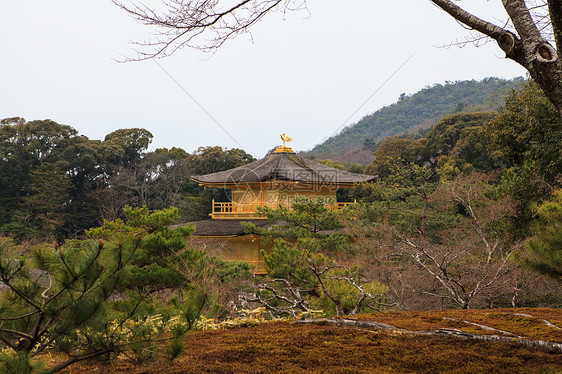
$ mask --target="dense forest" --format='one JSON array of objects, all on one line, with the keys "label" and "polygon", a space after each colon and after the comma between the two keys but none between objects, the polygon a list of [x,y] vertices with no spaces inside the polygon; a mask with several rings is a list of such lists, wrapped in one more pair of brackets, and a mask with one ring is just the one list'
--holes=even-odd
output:
[{"label": "dense forest", "polygon": [[10,118],[0,121],[0,152],[2,159],[0,166],[0,232],[18,238],[64,239],[84,235],[84,230],[102,223],[104,219],[111,220],[121,217],[125,206],[146,206],[152,209],[160,209],[172,206],[177,207],[183,220],[188,221],[208,218],[211,198],[220,196],[221,191],[202,188],[188,179],[190,175],[203,174],[229,169],[255,160],[252,156],[239,149],[224,149],[220,147],[201,147],[191,155],[179,148],[148,150],[153,137],[149,131],[137,128],[117,130],[107,135],[103,141],[90,139],[79,134],[74,128],[48,120],[27,121],[21,118]]},{"label": "dense forest", "polygon": [[[124,206],[146,206],[153,210],[173,206],[177,207],[184,222],[208,218],[211,198],[225,199],[218,190],[204,189],[189,181],[189,176],[224,170],[256,160],[240,149],[223,149],[219,147],[203,147],[191,154],[179,148],[148,150],[153,135],[145,129],[121,129],[107,135],[103,141],[89,139],[70,126],[62,125],[50,120],[27,121],[21,118],[2,119],[0,130],[0,144],[3,160],[0,166],[0,200],[3,208],[0,214],[0,231],[18,238],[41,237],[66,238],[84,234],[84,230],[102,222],[120,217]],[[376,112],[314,149],[310,154],[304,153],[305,157],[315,157],[329,166],[345,167],[337,163],[339,156],[323,153],[335,151],[341,155],[356,152],[358,144],[369,157],[386,136],[403,132],[429,120],[434,121],[445,113],[496,109],[514,83],[520,86],[521,80],[508,81],[489,77],[481,82],[471,81],[435,85],[410,96],[403,95],[399,102]],[[351,171],[362,172],[360,165],[344,163]]]},{"label": "dense forest", "polygon": [[49,120],[27,121],[21,118],[3,119],[0,126],[0,231],[0,347],[1,369],[13,373],[32,372],[34,357],[47,349],[64,355],[50,370],[59,371],[79,361],[100,356],[108,360],[124,352],[133,363],[153,359],[158,344],[166,346],[161,353],[171,361],[185,350],[183,337],[188,331],[199,328],[254,324],[273,319],[353,315],[384,310],[457,309],[508,307],[562,307],[562,149],[562,122],[556,109],[535,83],[526,80],[510,91],[498,111],[463,110],[445,115],[424,133],[386,136],[373,149],[373,160],[367,166],[323,159],[324,165],[377,176],[376,183],[366,183],[338,191],[338,199],[358,202],[342,210],[330,210],[322,199],[295,198],[290,207],[261,207],[259,213],[271,223],[267,228],[244,222],[246,233],[259,236],[270,251],[263,252],[266,275],[254,276],[248,264],[227,261],[215,255],[211,244],[192,241],[193,225],[173,225],[208,218],[211,198],[228,199],[223,190],[201,187],[189,180],[189,176],[225,170],[254,161],[254,157],[239,149],[203,147],[191,154],[179,148],[148,150],[153,136],[145,129],[120,129],[109,134],[102,140],[90,140],[69,126]]},{"label": "dense forest", "polygon": [[448,82],[427,87],[416,93],[411,95],[402,94],[397,102],[366,116],[358,122],[347,127],[339,133],[316,146],[307,154],[321,159],[327,157],[341,161],[364,162],[369,159],[367,151],[372,152],[381,141],[387,136],[408,133],[415,133],[429,128],[445,115],[460,112],[467,112],[495,110],[501,106],[505,97],[511,89],[520,85],[524,79],[520,78],[509,80],[495,78],[487,78],[481,81],[468,81]]}]

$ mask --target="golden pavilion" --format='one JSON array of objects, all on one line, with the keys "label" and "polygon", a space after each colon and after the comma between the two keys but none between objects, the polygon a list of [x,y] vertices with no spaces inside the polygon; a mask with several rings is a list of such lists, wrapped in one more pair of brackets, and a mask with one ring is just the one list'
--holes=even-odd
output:
[{"label": "golden pavilion", "polygon": [[376,178],[373,176],[353,173],[326,166],[299,156],[285,143],[292,140],[284,134],[281,137],[283,145],[278,147],[263,159],[228,170],[200,176],[191,176],[192,180],[204,186],[224,188],[230,190],[231,201],[219,202],[213,200],[210,220],[193,222],[196,228],[195,237],[202,239],[213,239],[230,244],[222,247],[221,253],[226,259],[244,261],[256,266],[256,273],[262,272],[263,258],[261,254],[261,243],[258,237],[246,234],[240,222],[247,221],[263,227],[268,224],[267,220],[257,214],[257,208],[261,206],[276,207],[283,206],[290,209],[291,203],[295,196],[315,197],[323,197],[330,209],[338,209],[354,202],[337,202],[336,191],[340,188],[350,187],[359,182],[370,182]]}]

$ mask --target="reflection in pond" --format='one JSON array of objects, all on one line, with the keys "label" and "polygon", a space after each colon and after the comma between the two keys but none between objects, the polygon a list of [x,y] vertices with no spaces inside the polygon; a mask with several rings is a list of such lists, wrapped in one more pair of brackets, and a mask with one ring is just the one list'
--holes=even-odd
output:
[{"label": "reflection in pond", "polygon": [[245,262],[249,264],[254,274],[265,274],[264,262],[262,250],[269,254],[271,249],[267,246],[263,245],[260,237],[255,235],[243,235],[239,236],[219,237],[201,237],[192,239],[192,246],[203,249],[208,253],[212,255],[218,255],[227,260]]}]

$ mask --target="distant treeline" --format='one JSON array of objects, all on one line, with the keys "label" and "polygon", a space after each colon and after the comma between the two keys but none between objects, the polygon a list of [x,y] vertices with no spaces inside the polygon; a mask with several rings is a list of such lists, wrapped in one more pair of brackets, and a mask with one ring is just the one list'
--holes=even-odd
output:
[{"label": "distant treeline", "polygon": [[112,220],[122,216],[124,206],[146,206],[153,210],[173,206],[179,208],[181,219],[188,221],[208,218],[211,198],[220,197],[221,190],[215,189],[205,189],[190,181],[188,176],[210,173],[235,167],[255,160],[252,156],[239,149],[224,149],[220,147],[202,147],[191,154],[180,148],[163,148],[148,152],[153,136],[149,131],[139,128],[117,130],[107,135],[104,140],[92,140],[78,133],[74,128],[48,120],[27,121],[22,118],[10,118],[0,120],[0,233],[17,238],[59,239],[79,236],[88,228],[101,224],[104,219]]}]

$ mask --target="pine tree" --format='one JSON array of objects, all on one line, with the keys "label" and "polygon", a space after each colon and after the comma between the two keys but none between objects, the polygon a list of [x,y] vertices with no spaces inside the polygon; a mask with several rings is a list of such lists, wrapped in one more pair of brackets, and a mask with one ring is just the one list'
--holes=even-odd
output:
[{"label": "pine tree", "polygon": [[[3,354],[0,371],[22,372],[21,368],[30,363],[30,358],[48,348],[53,348],[68,354],[68,360],[52,368],[54,373],[78,361],[100,356],[108,359],[124,351],[132,351],[139,361],[151,357],[153,340],[169,328],[177,339],[192,326],[206,300],[192,297],[184,304],[177,302],[164,305],[151,297],[153,291],[164,286],[184,284],[183,278],[170,266],[155,259],[169,257],[179,248],[185,247],[185,237],[192,233],[192,228],[168,229],[169,225],[178,214],[174,209],[151,212],[144,208],[127,210],[128,226],[119,221],[106,222],[101,228],[91,230],[92,235],[99,234],[100,238],[93,240],[70,240],[61,245],[38,245],[28,254],[17,253],[12,249],[11,242],[5,239],[0,243],[0,280],[5,290],[0,291],[0,341],[13,350],[15,354]],[[176,341],[175,355],[180,347]],[[181,317],[174,321],[173,316]]]},{"label": "pine tree", "polygon": [[519,256],[519,260],[526,266],[540,273],[545,274],[559,280],[562,280],[562,190],[557,190],[554,194],[554,200],[541,204],[537,209],[533,230],[534,234],[528,241],[525,247],[525,251]]},{"label": "pine tree", "polygon": [[274,315],[285,315],[314,314],[320,306],[326,313],[339,315],[355,314],[362,310],[377,308],[383,299],[384,287],[376,281],[366,283],[361,281],[361,275],[356,267],[348,267],[338,264],[331,256],[348,254],[351,249],[350,236],[339,231],[344,226],[339,222],[338,213],[325,207],[325,198],[294,197],[290,208],[284,207],[273,209],[266,207],[259,211],[274,224],[267,228],[259,228],[252,224],[245,224],[246,232],[252,232],[273,240],[273,248],[269,254],[264,252],[264,265],[268,276],[265,281],[258,284],[255,296],[247,300],[262,305]]}]

